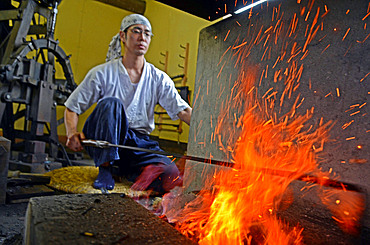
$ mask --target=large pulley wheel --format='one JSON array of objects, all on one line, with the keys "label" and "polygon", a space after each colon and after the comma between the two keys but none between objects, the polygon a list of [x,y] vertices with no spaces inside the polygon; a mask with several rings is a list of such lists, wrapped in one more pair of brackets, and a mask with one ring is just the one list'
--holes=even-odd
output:
[{"label": "large pulley wheel", "polygon": [[[2,124],[4,136],[11,139],[14,144],[15,138],[22,138],[28,140],[35,140],[53,144],[50,154],[53,157],[57,157],[57,151],[56,147],[59,143],[57,135],[57,128],[56,109],[57,105],[63,105],[68,97],[76,87],[74,80],[69,58],[61,47],[59,47],[58,42],[52,39],[37,39],[21,46],[14,52],[5,68],[3,80],[7,86],[1,86],[1,102],[5,102],[7,106],[5,113],[2,117]],[[24,118],[24,130],[17,130],[14,126],[15,122],[20,118]],[[18,104],[18,107],[14,113],[14,104]],[[44,134],[44,125],[48,132]]]},{"label": "large pulley wheel", "polygon": [[[6,68],[6,80],[9,81],[21,80],[21,83],[37,86],[38,82],[47,80],[57,86],[55,89],[55,98],[58,104],[63,104],[65,100],[76,87],[69,58],[61,47],[59,46],[57,41],[49,39],[36,39],[38,40],[33,40],[26,45],[21,46],[13,55],[9,63]],[[53,66],[51,72],[54,73],[56,63],[59,63],[64,73],[64,79],[55,79],[54,74],[45,74],[46,66]],[[30,59],[29,57],[32,52],[34,52],[34,56]],[[54,61],[54,57],[57,62]],[[49,77],[45,76],[49,75]]]}]

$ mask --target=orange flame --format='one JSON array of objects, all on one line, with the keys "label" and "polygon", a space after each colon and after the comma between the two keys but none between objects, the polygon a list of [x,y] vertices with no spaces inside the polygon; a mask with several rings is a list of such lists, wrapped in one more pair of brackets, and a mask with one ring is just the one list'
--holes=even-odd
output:
[{"label": "orange flame", "polygon": [[[257,69],[249,65],[247,70],[240,75],[240,82],[235,89],[243,94],[238,97],[246,101],[241,118],[235,122],[241,130],[233,155],[234,169],[219,172],[209,178],[205,190],[201,191],[196,199],[190,202],[181,212],[177,210],[173,220],[177,222],[177,229],[200,244],[302,244],[301,234],[303,229],[299,226],[291,228],[275,215],[290,183],[308,172],[315,173],[322,184],[328,179],[327,174],[319,171],[317,167],[315,146],[322,145],[327,138],[330,123],[324,124],[320,122],[315,131],[305,125],[312,115],[311,110],[304,116],[292,115],[291,111],[277,121],[269,111],[271,101],[257,101],[257,90],[253,89],[257,74]],[[346,191],[343,185],[343,190],[321,190],[320,195],[323,201],[333,213],[333,218],[344,231],[353,233],[358,229],[359,219],[363,211],[363,197],[355,192]],[[221,114],[216,131],[221,134],[232,129],[227,127],[227,120],[231,108],[227,106]]]},{"label": "orange flame", "polygon": [[[247,72],[242,73],[239,83],[235,91],[242,91],[242,95],[238,94],[240,99],[247,101],[243,115],[237,122],[242,131],[236,145],[234,153],[235,169],[219,172],[208,183],[214,186],[213,192],[202,191],[197,199],[185,208],[178,223],[178,229],[190,237],[195,237],[199,244],[240,244],[256,242],[279,244],[298,244],[302,241],[301,234],[302,229],[297,227],[290,231],[285,224],[275,216],[276,209],[290,182],[299,177],[303,174],[315,170],[316,164],[314,159],[313,144],[316,143],[316,139],[325,137],[327,125],[323,125],[313,133],[302,132],[303,123],[309,119],[311,115],[297,116],[292,119],[285,117],[280,121],[275,121],[268,112],[270,105],[267,101],[257,102],[257,90],[253,89],[257,70],[249,66]],[[260,171],[265,168],[280,170],[285,170],[288,174],[283,176],[271,175],[271,171]],[[220,117],[223,119],[227,117],[230,108],[226,108]],[[218,127],[223,127],[226,133],[224,121],[220,121]],[[287,232],[281,231],[284,226]]]}]

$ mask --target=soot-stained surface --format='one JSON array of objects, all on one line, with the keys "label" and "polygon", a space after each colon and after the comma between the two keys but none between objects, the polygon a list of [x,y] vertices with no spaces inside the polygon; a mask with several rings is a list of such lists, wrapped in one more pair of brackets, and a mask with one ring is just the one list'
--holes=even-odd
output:
[{"label": "soot-stained surface", "polygon": [[47,197],[39,197],[30,199],[26,217],[26,235],[25,240],[30,242],[30,244],[194,244],[169,224],[162,220],[128,197],[123,197],[118,194],[103,195],[95,194],[68,194],[59,196]]}]

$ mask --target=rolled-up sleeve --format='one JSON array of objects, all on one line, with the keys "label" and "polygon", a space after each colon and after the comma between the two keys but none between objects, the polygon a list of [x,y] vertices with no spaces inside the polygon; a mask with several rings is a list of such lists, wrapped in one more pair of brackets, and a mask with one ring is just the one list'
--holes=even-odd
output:
[{"label": "rolled-up sleeve", "polygon": [[102,88],[101,84],[99,81],[98,75],[94,70],[90,70],[84,79],[69,97],[65,103],[65,106],[72,111],[78,114],[82,114],[83,113],[96,102],[98,101],[101,96],[101,92]]},{"label": "rolled-up sleeve", "polygon": [[167,74],[163,73],[160,77],[159,79],[161,80],[159,90],[159,96],[160,94],[159,100],[159,104],[165,109],[172,120],[176,120],[179,119],[177,115],[180,112],[184,110],[189,107],[190,107],[188,103],[183,100],[179,94],[175,86],[173,81],[171,79]]}]

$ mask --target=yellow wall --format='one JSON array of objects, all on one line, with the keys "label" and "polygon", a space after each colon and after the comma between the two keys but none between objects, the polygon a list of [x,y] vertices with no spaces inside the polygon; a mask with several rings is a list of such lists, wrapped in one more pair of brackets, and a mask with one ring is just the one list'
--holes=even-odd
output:
[{"label": "yellow wall", "polygon": [[[57,19],[55,38],[59,40],[60,45],[66,53],[72,55],[70,60],[76,83],[79,84],[87,73],[89,69],[96,65],[104,62],[106,54],[111,37],[119,31],[121,21],[124,16],[133,13],[92,0],[65,0],[61,2]],[[186,54],[180,45],[184,46],[189,42],[188,84],[192,93],[194,86],[198,45],[199,31],[203,28],[211,24],[211,22],[205,20],[152,0],[146,0],[146,10],[144,14],[150,21],[152,25],[154,35],[148,52],[145,56],[148,62],[153,64],[160,69],[165,69],[161,62],[165,59],[159,54],[169,51],[168,68],[167,73],[172,76],[183,74],[183,69],[177,66],[178,64],[183,65],[183,60],[178,56]],[[160,132],[160,138],[177,141],[178,137],[177,133],[165,132]],[[188,126],[183,124],[184,131],[180,136],[180,142],[187,142],[188,136]],[[91,112],[91,109],[80,116],[79,130],[82,130],[83,124],[86,119]],[[65,135],[64,124],[58,127],[58,135]],[[58,108],[58,119],[63,117],[64,107]],[[158,136],[158,130],[155,130],[152,134]]]}]

